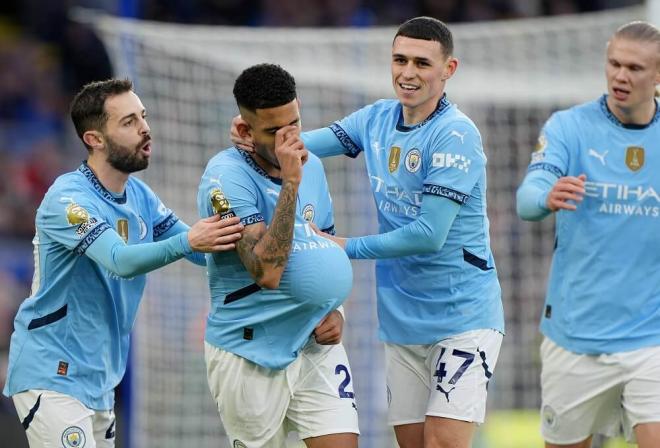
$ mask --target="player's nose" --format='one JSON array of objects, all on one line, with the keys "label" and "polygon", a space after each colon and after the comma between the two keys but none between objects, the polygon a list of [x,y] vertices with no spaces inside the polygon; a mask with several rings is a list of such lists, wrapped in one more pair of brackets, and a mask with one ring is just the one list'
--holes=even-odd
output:
[{"label": "player's nose", "polygon": [[150,134],[150,127],[145,119],[143,119],[141,120],[140,133],[143,134]]},{"label": "player's nose", "polygon": [[406,79],[410,79],[415,77],[416,73],[415,69],[413,64],[409,63],[404,68],[402,74]]}]

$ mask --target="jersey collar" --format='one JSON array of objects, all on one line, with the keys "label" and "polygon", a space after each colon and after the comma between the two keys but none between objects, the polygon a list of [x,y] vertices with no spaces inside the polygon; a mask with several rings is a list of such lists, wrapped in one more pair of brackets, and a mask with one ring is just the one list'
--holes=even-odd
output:
[{"label": "jersey collar", "polygon": [[259,174],[264,177],[265,177],[274,183],[280,185],[282,184],[282,180],[280,178],[276,178],[269,175],[267,173],[264,169],[259,166],[249,153],[241,149],[236,148],[239,153],[250,167],[251,167]]},{"label": "jersey collar", "polygon": [[624,124],[612,113],[607,104],[607,94],[603,94],[598,101],[602,110],[606,117],[610,121],[617,126],[622,128],[629,129],[637,130],[644,129],[654,124],[660,120],[660,107],[658,107],[658,102],[659,101],[655,100],[656,108],[655,114],[649,123],[643,125],[635,124]]},{"label": "jersey collar", "polygon": [[403,116],[403,107],[399,104],[400,108],[399,112],[399,116],[396,127],[397,131],[404,132],[409,132],[420,128],[426,124],[437,116],[443,113],[451,104],[451,103],[447,98],[446,92],[440,99],[436,108],[426,119],[414,125],[410,126],[404,125]]},{"label": "jersey collar", "polygon": [[106,189],[101,183],[95,174],[88,165],[87,161],[83,161],[78,169],[89,181],[97,192],[106,199],[110,201],[118,204],[122,204],[126,203],[126,191],[120,196],[116,196]]}]

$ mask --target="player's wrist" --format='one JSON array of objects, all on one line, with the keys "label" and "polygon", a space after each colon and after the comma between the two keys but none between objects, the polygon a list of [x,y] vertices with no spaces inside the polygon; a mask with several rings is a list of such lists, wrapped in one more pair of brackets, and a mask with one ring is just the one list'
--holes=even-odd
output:
[{"label": "player's wrist", "polygon": [[285,183],[293,186],[297,189],[299,186],[301,182],[302,178],[301,174],[300,176],[282,176],[282,179],[283,187]]},{"label": "player's wrist", "polygon": [[194,252],[190,239],[190,230],[186,232],[179,234],[180,244],[182,250],[184,254],[188,255],[193,253]]}]

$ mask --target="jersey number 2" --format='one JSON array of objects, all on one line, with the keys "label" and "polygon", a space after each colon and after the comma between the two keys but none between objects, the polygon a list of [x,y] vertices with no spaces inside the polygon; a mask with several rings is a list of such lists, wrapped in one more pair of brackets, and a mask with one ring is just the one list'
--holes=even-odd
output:
[{"label": "jersey number 2", "polygon": [[351,377],[348,368],[344,365],[338,364],[335,369],[335,374],[338,375],[343,372],[345,374],[345,378],[341,383],[338,388],[338,393],[340,398],[347,398],[354,399],[354,392],[346,391],[345,388],[349,385],[351,381]]}]

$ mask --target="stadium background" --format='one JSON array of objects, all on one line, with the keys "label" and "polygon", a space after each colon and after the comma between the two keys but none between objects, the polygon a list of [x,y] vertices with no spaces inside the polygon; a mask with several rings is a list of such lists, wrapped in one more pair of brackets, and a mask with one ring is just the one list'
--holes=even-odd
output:
[{"label": "stadium background", "polygon": [[[627,20],[658,17],[658,2],[599,0],[552,1],[496,0],[399,2],[395,1],[267,0],[83,0],[79,1],[13,0],[0,5],[0,388],[4,382],[8,344],[14,313],[30,289],[34,211],[55,176],[76,167],[85,155],[65,112],[72,95],[83,83],[115,74],[132,77],[149,113],[157,151],[144,177],[167,204],[188,222],[194,221],[196,186],[206,160],[218,149],[228,146],[228,123],[236,111],[231,91],[235,76],[248,65],[264,61],[277,62],[293,73],[299,84],[304,128],[311,129],[328,123],[377,98],[392,96],[389,80],[389,48],[396,24],[414,15],[429,14],[453,24],[460,67],[447,89],[450,98],[474,119],[482,133],[489,162],[489,211],[492,243],[503,287],[507,332],[491,391],[489,422],[480,430],[475,447],[532,448],[542,446],[538,433],[539,375],[537,327],[552,241],[552,221],[531,225],[515,218],[514,191],[524,172],[540,126],[553,110],[596,97],[604,90],[603,63],[604,42],[614,29]],[[227,446],[206,386],[201,343],[208,300],[203,272],[181,262],[151,276],[136,328],[131,372],[119,392],[119,447]],[[372,263],[354,263],[356,283],[346,307],[348,319],[344,339],[352,363],[361,421],[361,447],[374,448],[394,446],[383,422],[385,408],[382,349],[377,340]],[[353,236],[375,231],[375,214],[362,163],[336,158],[325,163],[334,198],[338,233]],[[0,400],[0,432],[4,446],[27,447],[11,401],[2,396]],[[139,18],[150,23],[119,19],[115,16]],[[611,448],[621,442],[597,441]]]}]

